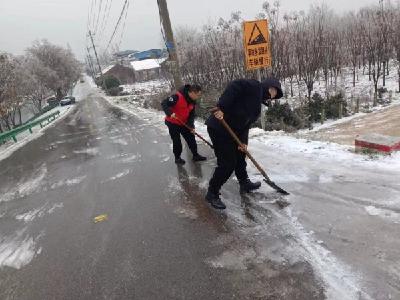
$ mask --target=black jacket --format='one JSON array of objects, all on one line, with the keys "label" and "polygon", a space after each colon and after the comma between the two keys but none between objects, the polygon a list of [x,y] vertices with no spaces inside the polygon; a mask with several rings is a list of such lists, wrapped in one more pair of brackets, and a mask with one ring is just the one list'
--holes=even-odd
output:
[{"label": "black jacket", "polygon": [[[281,86],[278,80],[271,78],[261,82],[251,79],[241,79],[233,81],[229,84],[219,99],[217,106],[220,110],[224,112],[224,119],[233,130],[243,141],[247,141],[250,127],[259,117],[261,112],[261,104],[271,97],[268,92],[268,87],[276,87],[278,91],[278,94],[276,98],[282,97],[282,93]],[[206,121],[207,126],[212,128],[224,135],[230,135],[221,124],[212,114]]]},{"label": "black jacket", "polygon": [[[188,92],[190,85],[185,85],[178,91],[183,94],[185,99],[188,103],[193,104],[194,106],[193,110],[190,112],[187,124],[189,127],[194,128],[195,112],[195,108],[196,102],[192,100],[188,94]],[[175,106],[178,100],[178,96],[179,95],[175,94],[167,98],[162,101],[161,104],[163,110],[167,116],[171,116],[172,112],[170,108],[171,107]]]},{"label": "black jacket", "polygon": [[[261,112],[261,105],[263,98],[263,88],[260,82],[256,80],[241,79],[230,82],[221,96],[220,97],[217,106],[224,114],[224,119],[244,143],[248,140],[248,132],[251,125],[253,123],[257,120]],[[206,121],[207,126],[212,128],[219,132],[221,135],[228,136],[229,134],[219,121],[212,114]]]}]

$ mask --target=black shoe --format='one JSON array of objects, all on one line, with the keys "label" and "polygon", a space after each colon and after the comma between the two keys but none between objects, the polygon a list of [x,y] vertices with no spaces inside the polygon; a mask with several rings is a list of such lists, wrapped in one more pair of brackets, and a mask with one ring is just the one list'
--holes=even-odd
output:
[{"label": "black shoe", "polygon": [[207,158],[198,154],[197,154],[193,156],[193,161],[197,162],[202,161],[208,160],[207,159]]},{"label": "black shoe", "polygon": [[179,157],[180,158],[175,158],[175,163],[181,165],[185,164],[185,160],[183,160],[183,159]]},{"label": "black shoe", "polygon": [[221,200],[219,196],[219,194],[216,194],[210,191],[208,191],[205,197],[206,199],[211,205],[212,206],[217,209],[225,209],[226,207],[226,206]]},{"label": "black shoe", "polygon": [[248,179],[240,183],[240,193],[248,193],[255,190],[259,189],[261,186],[261,182],[257,181],[256,182],[252,182]]}]

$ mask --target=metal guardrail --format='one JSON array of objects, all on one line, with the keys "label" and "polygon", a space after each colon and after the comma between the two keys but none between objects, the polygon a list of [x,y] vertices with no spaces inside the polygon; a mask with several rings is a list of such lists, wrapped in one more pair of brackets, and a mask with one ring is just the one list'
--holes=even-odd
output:
[{"label": "metal guardrail", "polygon": [[45,117],[40,118],[36,120],[34,120],[28,123],[11,130],[0,134],[0,145],[4,142],[13,138],[14,142],[17,142],[17,135],[25,131],[29,130],[30,133],[33,133],[32,128],[38,125],[42,128],[43,128],[43,124],[46,120],[49,123],[53,121],[60,115],[60,111],[57,110],[57,111]]}]

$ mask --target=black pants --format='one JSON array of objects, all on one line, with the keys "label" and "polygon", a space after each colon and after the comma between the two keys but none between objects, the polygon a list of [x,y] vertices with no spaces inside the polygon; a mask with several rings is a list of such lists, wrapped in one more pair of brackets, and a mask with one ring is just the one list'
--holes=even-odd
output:
[{"label": "black pants", "polygon": [[[209,190],[214,193],[218,193],[225,182],[229,179],[233,172],[234,172],[240,183],[248,179],[248,175],[246,169],[247,164],[245,158],[245,153],[238,150],[238,146],[230,136],[224,135],[212,128],[208,127],[208,132],[213,144],[215,154],[217,158],[217,166],[214,171],[214,173],[209,183]],[[240,140],[247,145],[248,140]]]},{"label": "black pants", "polygon": [[181,156],[182,150],[182,145],[180,135],[182,135],[186,142],[193,155],[197,155],[197,146],[194,134],[189,131],[186,127],[177,125],[166,121],[165,123],[168,127],[169,131],[169,133],[173,142],[173,152],[175,156],[175,158],[179,158]]}]

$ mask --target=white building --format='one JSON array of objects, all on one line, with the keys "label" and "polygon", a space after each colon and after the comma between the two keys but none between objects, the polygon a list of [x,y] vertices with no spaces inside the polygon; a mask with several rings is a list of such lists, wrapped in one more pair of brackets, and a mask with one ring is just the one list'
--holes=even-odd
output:
[{"label": "white building", "polygon": [[130,63],[135,73],[135,77],[137,81],[146,81],[156,79],[160,77],[161,75],[161,64],[167,59],[147,59],[143,60],[131,61]]}]

